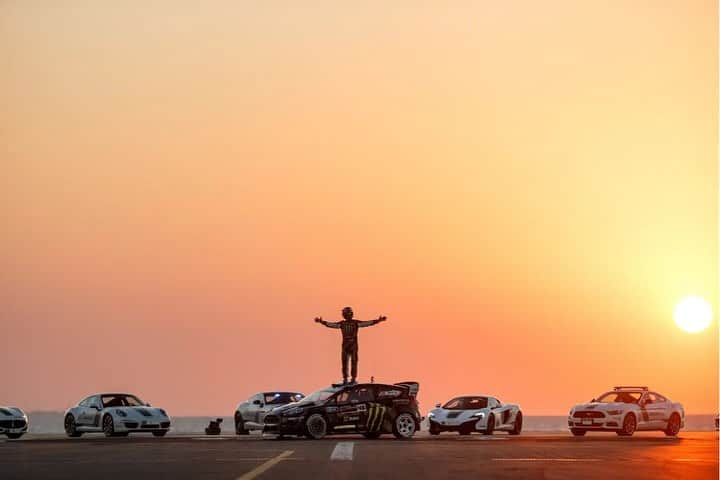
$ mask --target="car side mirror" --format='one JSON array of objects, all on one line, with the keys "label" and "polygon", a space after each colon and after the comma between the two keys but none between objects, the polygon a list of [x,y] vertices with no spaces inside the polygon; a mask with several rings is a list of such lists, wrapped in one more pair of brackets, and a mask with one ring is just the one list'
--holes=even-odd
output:
[{"label": "car side mirror", "polygon": [[591,403],[595,403],[597,400],[594,398],[592,398],[590,402]]},{"label": "car side mirror", "polygon": [[434,406],[437,408],[441,408],[441,404],[439,403],[438,403]]}]

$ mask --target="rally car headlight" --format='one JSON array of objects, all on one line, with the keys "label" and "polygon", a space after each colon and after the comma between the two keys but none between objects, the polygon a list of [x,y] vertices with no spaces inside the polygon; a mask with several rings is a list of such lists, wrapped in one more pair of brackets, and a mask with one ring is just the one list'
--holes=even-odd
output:
[{"label": "rally car headlight", "polygon": [[127,417],[127,413],[124,411],[117,409],[116,408],[115,413],[121,417]]},{"label": "rally car headlight", "polygon": [[607,413],[610,415],[618,415],[622,413],[622,410],[609,410]]},{"label": "rally car headlight", "polygon": [[473,417],[480,418],[484,418],[485,414],[482,412],[475,412],[477,413],[473,414]]}]

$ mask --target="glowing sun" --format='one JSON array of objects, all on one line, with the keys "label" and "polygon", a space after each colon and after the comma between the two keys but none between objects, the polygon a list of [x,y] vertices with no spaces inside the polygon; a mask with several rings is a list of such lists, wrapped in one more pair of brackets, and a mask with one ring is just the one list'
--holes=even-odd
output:
[{"label": "glowing sun", "polygon": [[712,312],[710,304],[705,299],[695,296],[688,296],[680,301],[676,306],[674,312],[674,319],[679,328],[688,333],[697,333],[703,331],[710,325],[712,317]]}]

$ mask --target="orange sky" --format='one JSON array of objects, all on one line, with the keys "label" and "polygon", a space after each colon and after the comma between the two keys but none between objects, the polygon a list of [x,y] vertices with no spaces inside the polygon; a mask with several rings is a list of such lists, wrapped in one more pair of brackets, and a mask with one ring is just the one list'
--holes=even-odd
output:
[{"label": "orange sky", "polygon": [[559,414],[618,383],[645,383],[685,405],[690,414],[718,410],[718,315],[708,331],[685,335],[672,322],[673,305],[685,295],[702,295],[718,307],[718,119],[717,4],[713,1],[628,2],[571,0],[432,3],[370,1],[352,7],[332,2],[199,2],[167,2],[9,1],[0,3],[0,131],[1,159],[0,320],[4,337],[0,402],[32,409],[60,409],[97,390],[128,390],[176,414],[231,414],[238,401],[261,389],[311,390],[339,379],[339,333],[313,324],[314,315],[335,319],[344,305],[352,305],[361,319],[387,314],[389,322],[360,332],[360,377],[381,381],[420,380],[422,410],[459,393],[485,392],[522,405],[528,414]]}]

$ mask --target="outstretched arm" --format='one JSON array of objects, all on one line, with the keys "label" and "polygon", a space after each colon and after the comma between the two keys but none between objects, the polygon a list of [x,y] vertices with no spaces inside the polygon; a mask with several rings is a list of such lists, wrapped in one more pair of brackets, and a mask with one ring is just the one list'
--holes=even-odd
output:
[{"label": "outstretched arm", "polygon": [[374,320],[364,321],[358,321],[358,327],[366,327],[378,324],[387,320],[387,317],[383,316],[381,316]]},{"label": "outstretched arm", "polygon": [[316,323],[319,323],[329,328],[333,328],[338,329],[340,328],[340,323],[338,322],[329,322],[325,321],[320,317],[316,317],[315,320]]}]

